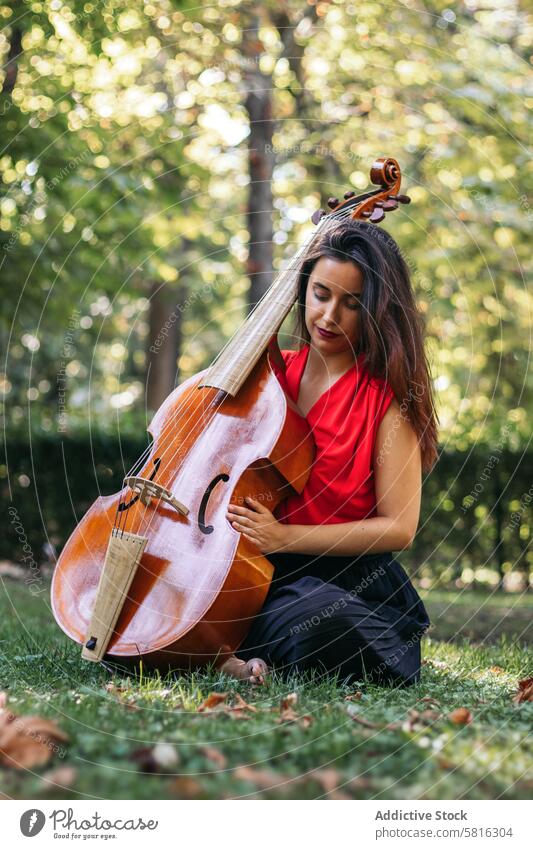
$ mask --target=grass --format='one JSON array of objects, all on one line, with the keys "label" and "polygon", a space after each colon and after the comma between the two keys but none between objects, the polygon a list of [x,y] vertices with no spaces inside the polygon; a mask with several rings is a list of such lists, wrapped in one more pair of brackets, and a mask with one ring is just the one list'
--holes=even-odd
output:
[{"label": "grass", "polygon": [[[60,633],[49,610],[47,590],[33,597],[24,585],[7,579],[0,588],[0,689],[7,690],[9,707],[18,715],[38,714],[55,720],[71,739],[48,766],[32,771],[0,770],[0,798],[142,798],[314,798],[425,799],[530,798],[533,788],[532,703],[516,704],[511,700],[519,679],[531,674],[532,654],[524,642],[524,627],[532,609],[528,601],[496,596],[438,593],[425,599],[435,626],[423,645],[424,664],[421,684],[407,689],[383,688],[364,682],[352,688],[325,678],[282,680],[275,676],[266,687],[255,689],[213,672],[163,678],[151,676],[121,678],[80,659],[79,649]],[[229,703],[239,695],[258,709],[246,719],[232,717],[232,713],[199,713],[196,708],[212,692],[230,692]],[[147,750],[161,742],[171,745],[179,761],[172,768],[156,767],[156,773],[145,773]],[[279,702],[291,692],[297,693],[296,714],[306,720],[280,723]],[[466,706],[473,714],[472,723],[459,727],[448,718],[451,710]],[[347,701],[345,696],[357,690],[362,693],[358,701]],[[429,709],[432,715],[415,716]]]},{"label": "grass", "polygon": [[455,640],[459,637],[465,637],[468,641],[475,640],[486,644],[497,643],[504,634],[513,642],[533,644],[533,593],[524,594],[510,594],[477,590],[450,591],[434,590],[422,595],[431,613],[432,631],[440,640]]}]

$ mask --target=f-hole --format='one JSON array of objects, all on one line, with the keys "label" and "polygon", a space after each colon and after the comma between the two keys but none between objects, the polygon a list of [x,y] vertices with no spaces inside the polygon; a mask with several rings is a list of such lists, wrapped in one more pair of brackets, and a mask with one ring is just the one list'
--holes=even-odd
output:
[{"label": "f-hole", "polygon": [[229,475],[223,473],[216,476],[209,484],[205,491],[200,504],[198,515],[198,526],[201,532],[207,535],[214,531],[214,525],[205,525],[205,515],[209,498],[214,488],[220,481],[227,482],[229,479]]}]

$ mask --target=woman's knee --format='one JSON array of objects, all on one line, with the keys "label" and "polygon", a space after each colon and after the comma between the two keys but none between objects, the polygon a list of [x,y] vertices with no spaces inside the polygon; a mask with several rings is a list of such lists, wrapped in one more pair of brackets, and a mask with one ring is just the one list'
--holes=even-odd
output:
[{"label": "woman's knee", "polygon": [[306,669],[317,668],[334,672],[345,663],[354,660],[357,666],[360,662],[361,649],[364,648],[361,636],[357,631],[352,620],[345,616],[325,617],[318,615],[310,617],[297,628],[291,628],[290,639],[287,644],[284,654],[285,658],[293,664],[297,664],[299,669]]}]

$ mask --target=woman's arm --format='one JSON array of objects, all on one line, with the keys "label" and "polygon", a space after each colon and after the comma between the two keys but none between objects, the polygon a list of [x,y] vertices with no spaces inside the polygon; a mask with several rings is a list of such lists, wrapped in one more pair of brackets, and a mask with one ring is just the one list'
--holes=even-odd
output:
[{"label": "woman's arm", "polygon": [[417,437],[409,422],[402,414],[398,403],[393,400],[380,425],[376,439],[374,462],[377,514],[374,518],[351,522],[325,525],[295,525],[279,523],[265,506],[249,499],[254,510],[232,506],[228,517],[236,529],[244,533],[265,554],[283,551],[292,553],[342,555],[354,555],[394,551],[410,548],[418,526],[421,496],[421,457]]}]

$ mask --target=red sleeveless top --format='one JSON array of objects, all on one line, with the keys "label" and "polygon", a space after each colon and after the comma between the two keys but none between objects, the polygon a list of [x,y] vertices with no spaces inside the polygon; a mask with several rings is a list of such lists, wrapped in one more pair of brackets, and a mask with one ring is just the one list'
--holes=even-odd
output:
[{"label": "red sleeveless top", "polygon": [[[324,392],[309,411],[307,418],[316,446],[315,458],[308,481],[302,493],[293,495],[278,505],[275,512],[276,518],[283,523],[309,525],[342,523],[376,516],[376,505],[373,457],[376,437],[379,426],[394,396],[391,388],[384,379],[370,378],[363,364],[364,353],[358,356],[354,364]],[[310,348],[309,343],[299,351],[281,351],[287,369],[284,376],[274,366],[278,379],[289,396],[297,403],[301,378],[306,364]]]}]

